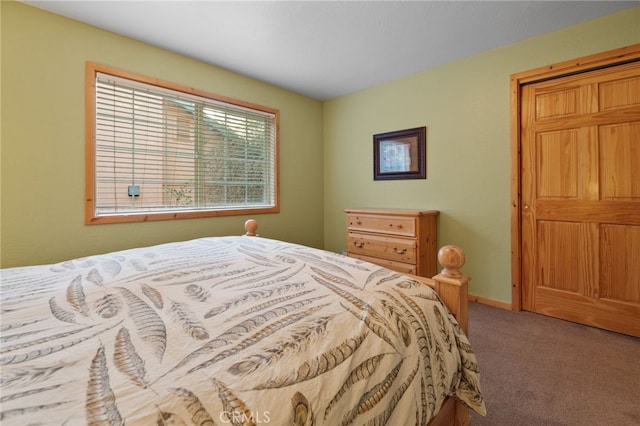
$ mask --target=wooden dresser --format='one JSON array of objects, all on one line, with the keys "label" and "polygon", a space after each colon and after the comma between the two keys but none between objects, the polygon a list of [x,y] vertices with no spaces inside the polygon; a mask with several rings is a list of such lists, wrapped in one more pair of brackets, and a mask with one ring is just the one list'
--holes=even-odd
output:
[{"label": "wooden dresser", "polygon": [[437,274],[437,221],[438,211],[379,209],[347,209],[347,256],[362,259],[397,271],[427,277],[432,277]]}]

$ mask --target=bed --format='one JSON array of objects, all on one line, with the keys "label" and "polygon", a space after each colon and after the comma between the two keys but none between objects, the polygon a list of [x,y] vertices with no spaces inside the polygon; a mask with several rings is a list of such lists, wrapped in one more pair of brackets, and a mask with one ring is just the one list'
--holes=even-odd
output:
[{"label": "bed", "polygon": [[262,425],[414,425],[467,424],[470,408],[485,415],[478,365],[466,334],[466,278],[459,270],[465,255],[455,247],[441,248],[442,273],[431,279],[408,276],[346,256],[254,235],[257,225],[252,219],[245,224],[246,235],[205,238],[126,250],[46,265],[1,269],[0,422],[4,425],[148,425]]}]

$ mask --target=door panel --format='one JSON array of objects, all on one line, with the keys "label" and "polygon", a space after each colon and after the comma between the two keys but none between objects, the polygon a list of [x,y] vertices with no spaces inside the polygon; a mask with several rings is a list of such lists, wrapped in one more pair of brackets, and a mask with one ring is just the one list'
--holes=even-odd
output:
[{"label": "door panel", "polygon": [[602,176],[602,198],[612,200],[640,200],[640,142],[640,122],[631,122],[600,127],[600,141]]},{"label": "door panel", "polygon": [[601,111],[612,109],[618,109],[623,107],[640,105],[640,77],[632,75],[627,78],[623,78],[624,74],[621,73],[621,77],[618,79],[600,83],[600,93],[599,102]]},{"label": "door panel", "polygon": [[579,194],[578,190],[579,178],[579,156],[580,150],[578,145],[580,138],[576,129],[539,133],[536,145],[537,162],[536,169],[538,175],[537,194],[537,199],[548,198],[577,198]]},{"label": "door panel", "polygon": [[630,303],[640,303],[640,226],[602,225],[602,243],[601,292],[600,297]]},{"label": "door panel", "polygon": [[522,204],[521,208],[522,298],[523,309],[630,334],[640,336],[640,63],[636,62],[619,66],[527,85],[522,87],[521,139],[522,145],[521,160]]},{"label": "door panel", "polygon": [[597,297],[597,291],[594,291],[598,277],[597,262],[593,262],[597,257],[598,253],[591,249],[597,241],[597,226],[588,223],[540,221],[538,225],[538,253],[539,285],[545,287],[584,295],[593,297]]}]

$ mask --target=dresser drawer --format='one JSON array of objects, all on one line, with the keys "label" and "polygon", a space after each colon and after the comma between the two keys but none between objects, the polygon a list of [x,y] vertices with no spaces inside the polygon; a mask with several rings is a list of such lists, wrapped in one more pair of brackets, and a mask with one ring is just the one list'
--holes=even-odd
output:
[{"label": "dresser drawer", "polygon": [[373,216],[349,214],[347,217],[347,224],[348,230],[379,233],[390,234],[411,237],[416,237],[416,220],[414,217],[392,216],[377,215]]},{"label": "dresser drawer", "polygon": [[416,257],[417,245],[415,240],[381,236],[383,235],[372,235],[355,232],[348,232],[348,253],[390,260],[398,262],[416,264]]},{"label": "dresser drawer", "polygon": [[416,269],[416,265],[389,260],[359,255],[354,254],[350,254],[350,257],[356,258],[365,261],[399,272],[409,274],[416,275],[417,271]]}]

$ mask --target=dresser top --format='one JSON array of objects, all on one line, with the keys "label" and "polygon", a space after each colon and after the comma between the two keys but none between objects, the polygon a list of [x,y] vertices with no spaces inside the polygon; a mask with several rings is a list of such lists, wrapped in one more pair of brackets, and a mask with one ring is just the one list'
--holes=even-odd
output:
[{"label": "dresser top", "polygon": [[358,214],[362,215],[369,214],[380,214],[400,216],[409,216],[436,215],[440,214],[438,210],[426,210],[404,209],[375,208],[374,208],[359,208],[355,209],[345,209],[345,213],[350,214]]}]

